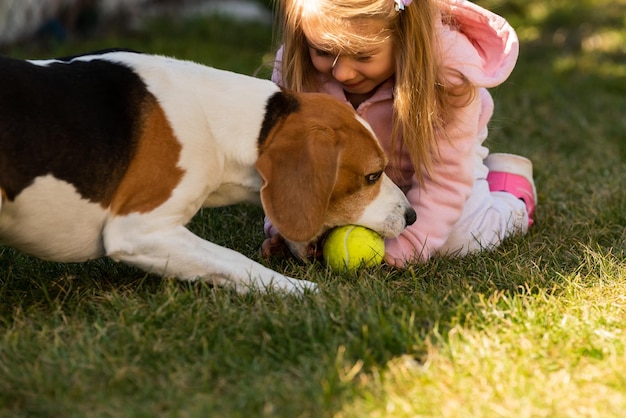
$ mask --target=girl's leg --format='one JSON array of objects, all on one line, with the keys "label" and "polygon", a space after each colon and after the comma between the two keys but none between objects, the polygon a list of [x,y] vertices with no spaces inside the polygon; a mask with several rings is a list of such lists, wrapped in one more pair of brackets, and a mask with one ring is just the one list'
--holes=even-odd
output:
[{"label": "girl's leg", "polygon": [[500,153],[495,153],[488,156],[485,160],[485,164],[489,170],[487,177],[487,181],[491,191],[505,191],[512,194],[525,202],[529,216],[528,221],[530,227],[534,222],[534,216],[535,206],[537,202],[537,194],[533,179],[533,173],[532,162],[528,159],[524,157],[512,154]]},{"label": "girl's leg", "polygon": [[508,192],[491,192],[486,179],[477,179],[473,191],[466,204],[462,217],[457,223],[454,230],[442,248],[438,253],[462,256],[472,252],[495,248],[507,237],[519,233],[526,234],[528,227],[528,214],[524,202]]},{"label": "girl's leg", "polygon": [[[457,223],[453,232],[439,254],[449,254],[464,255],[468,253],[496,247],[507,237],[517,233],[526,233],[528,228],[533,222],[534,209],[537,199],[535,188],[532,176],[532,163],[526,158],[510,154],[491,154],[483,161],[477,162],[476,172],[477,178],[471,195],[466,204],[462,217]],[[477,150],[477,155],[482,157],[487,149],[481,146]]]}]

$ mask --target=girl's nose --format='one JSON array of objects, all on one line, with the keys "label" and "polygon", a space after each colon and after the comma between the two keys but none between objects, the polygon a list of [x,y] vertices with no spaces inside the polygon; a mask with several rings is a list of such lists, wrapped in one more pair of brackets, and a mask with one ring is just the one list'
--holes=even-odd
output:
[{"label": "girl's nose", "polygon": [[354,70],[350,62],[349,58],[339,56],[336,61],[332,69],[332,75],[337,81],[342,82],[348,81],[354,78],[356,72]]}]

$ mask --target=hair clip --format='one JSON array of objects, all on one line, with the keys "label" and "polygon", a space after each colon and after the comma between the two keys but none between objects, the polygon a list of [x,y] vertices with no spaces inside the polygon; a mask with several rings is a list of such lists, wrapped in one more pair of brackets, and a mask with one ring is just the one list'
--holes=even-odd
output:
[{"label": "hair clip", "polygon": [[405,6],[409,6],[407,5],[411,4],[412,0],[394,0],[395,4],[395,10],[397,11],[401,11],[405,9]]}]

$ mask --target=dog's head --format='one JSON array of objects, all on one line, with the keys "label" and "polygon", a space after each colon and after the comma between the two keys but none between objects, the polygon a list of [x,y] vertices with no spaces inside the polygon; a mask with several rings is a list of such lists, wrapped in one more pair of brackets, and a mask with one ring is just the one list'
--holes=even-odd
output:
[{"label": "dog's head", "polygon": [[348,224],[355,224],[367,227],[386,237],[394,237],[415,220],[415,213],[403,193],[384,173],[388,160],[369,125],[350,108],[327,95],[314,93],[300,94],[280,92],[268,101],[267,116],[261,132],[259,155],[256,167],[263,180],[261,199],[266,214],[283,237],[292,242],[307,243],[315,240],[332,227]]}]

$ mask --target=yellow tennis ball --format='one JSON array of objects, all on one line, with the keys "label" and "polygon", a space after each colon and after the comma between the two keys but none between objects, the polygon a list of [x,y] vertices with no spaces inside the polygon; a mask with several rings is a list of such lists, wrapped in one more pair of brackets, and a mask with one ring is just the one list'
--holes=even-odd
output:
[{"label": "yellow tennis ball", "polygon": [[334,228],[328,235],[324,243],[323,250],[323,256],[326,263],[334,270],[342,270],[355,271],[359,266],[373,267],[381,264],[385,251],[384,241],[382,237],[374,231],[364,227],[355,225],[347,225]]}]

